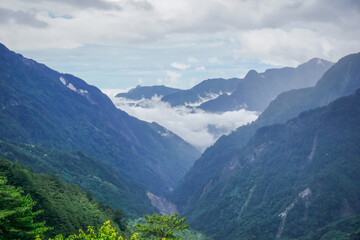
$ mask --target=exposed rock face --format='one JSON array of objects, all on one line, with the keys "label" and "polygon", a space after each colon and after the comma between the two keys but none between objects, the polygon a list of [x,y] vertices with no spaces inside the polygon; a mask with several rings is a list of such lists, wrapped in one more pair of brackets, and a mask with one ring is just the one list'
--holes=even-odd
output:
[{"label": "exposed rock face", "polygon": [[170,215],[177,211],[176,205],[170,202],[166,199],[162,197],[157,196],[149,191],[146,193],[151,202],[152,205],[159,210],[161,214],[166,215]]}]

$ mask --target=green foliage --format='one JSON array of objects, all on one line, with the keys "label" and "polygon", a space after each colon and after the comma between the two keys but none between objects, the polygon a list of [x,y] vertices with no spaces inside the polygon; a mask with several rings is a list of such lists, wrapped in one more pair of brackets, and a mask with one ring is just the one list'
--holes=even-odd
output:
[{"label": "green foliage", "polygon": [[33,208],[36,204],[29,195],[24,196],[22,191],[20,187],[17,188],[10,185],[6,185],[7,181],[6,177],[0,176],[0,239],[33,239],[37,235],[41,235],[50,228],[45,227],[45,222],[36,222],[34,221],[37,215],[41,214],[44,211],[33,211]]},{"label": "green foliage", "polygon": [[86,191],[91,191],[91,194],[96,200],[105,202],[115,208],[123,209],[129,216],[133,217],[148,212],[155,210],[149,204],[147,199],[143,199],[142,194],[145,195],[144,188],[131,182],[124,178],[110,168],[99,161],[84,154],[78,151],[74,152],[69,152],[49,149],[31,144],[25,144],[12,141],[6,140],[0,138],[0,156],[15,162],[16,161],[37,171],[35,172],[57,174],[66,182],[75,184]]},{"label": "green foliage", "polygon": [[[115,231],[117,230],[111,226],[110,221],[106,221],[100,228],[97,233],[92,226],[88,226],[87,234],[81,229],[79,229],[79,234],[73,234],[66,238],[64,238],[62,234],[57,235],[54,239],[48,239],[51,240],[73,240],[77,239],[88,240],[123,240],[123,237],[119,236],[119,233]],[[133,240],[140,240],[137,233],[136,233],[132,235],[130,239]],[[40,240],[42,239],[38,236],[35,240]]]},{"label": "green foliage", "polygon": [[156,239],[156,240],[165,238],[168,239],[181,239],[175,236],[175,231],[181,231],[185,229],[189,228],[189,226],[185,224],[186,218],[179,219],[177,212],[169,216],[167,215],[160,215],[155,213],[151,216],[145,214],[145,219],[146,223],[142,224],[138,223],[135,227],[135,231],[140,232],[140,237],[148,239]]},{"label": "green foliage", "polygon": [[13,163],[7,160],[0,158],[0,172],[8,178],[10,184],[18,187],[22,187],[25,193],[30,194],[37,203],[34,210],[44,210],[44,212],[39,220],[45,220],[48,227],[53,227],[53,231],[48,231],[45,236],[60,234],[61,233],[67,235],[74,233],[78,228],[84,228],[89,225],[97,227],[101,226],[105,221],[109,219],[113,221],[115,227],[119,230],[126,230],[126,218],[123,213],[119,210],[114,211],[110,206],[94,200],[91,194],[85,192],[74,185],[64,183],[58,176],[46,174],[37,174],[20,166],[19,164]]}]

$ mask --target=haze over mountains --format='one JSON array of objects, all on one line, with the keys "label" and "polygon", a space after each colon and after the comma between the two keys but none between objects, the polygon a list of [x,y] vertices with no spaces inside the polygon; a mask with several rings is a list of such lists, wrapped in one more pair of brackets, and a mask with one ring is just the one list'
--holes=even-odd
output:
[{"label": "haze over mountains", "polygon": [[[215,239],[354,239],[360,235],[360,91],[360,53],[345,56],[335,64],[321,59],[313,59],[295,68],[270,69],[261,74],[251,70],[244,79],[208,79],[188,90],[159,86],[139,87],[112,99],[120,110],[99,89],[72,75],[60,73],[10,50],[0,44],[0,156],[30,167],[37,172],[57,174],[63,180],[93,193],[94,198],[121,209],[132,218],[169,208],[178,211],[187,218],[192,227]],[[35,194],[31,189],[41,189],[37,175],[1,159],[0,169],[20,187],[22,182],[18,176],[25,176],[27,186],[32,186],[28,193]],[[183,126],[168,129],[161,121],[153,122],[148,114],[155,114],[157,119],[174,120],[173,111],[183,116]],[[69,194],[76,193],[86,206],[93,206],[90,197],[75,187]],[[52,188],[66,189],[60,179],[53,181],[49,176]],[[91,207],[102,219],[107,212],[100,208]],[[191,129],[186,133],[194,143],[181,136],[186,126]],[[146,122],[129,115],[131,110],[134,115],[142,116]],[[213,146],[204,149],[219,137]],[[193,145],[205,151],[201,154]],[[114,219],[114,214],[109,209],[108,214]],[[233,130],[229,135],[220,136]],[[59,213],[53,212],[60,220]],[[208,112],[201,110],[206,106]],[[83,223],[74,223],[77,227]],[[44,199],[42,194],[37,199]]]},{"label": "haze over mountains", "polygon": [[280,93],[287,90],[313,86],[322,75],[333,63],[321,59],[315,58],[295,68],[288,67],[276,69],[268,69],[262,74],[252,70],[242,79],[238,78],[226,79],[211,79],[205,80],[190,89],[185,90],[170,88],[163,86],[138,86],[125,93],[119,93],[114,97],[108,94],[116,106],[133,116],[149,122],[155,121],[174,132],[185,140],[203,151],[212,144],[221,136],[229,133],[239,127],[256,119],[257,115]]}]

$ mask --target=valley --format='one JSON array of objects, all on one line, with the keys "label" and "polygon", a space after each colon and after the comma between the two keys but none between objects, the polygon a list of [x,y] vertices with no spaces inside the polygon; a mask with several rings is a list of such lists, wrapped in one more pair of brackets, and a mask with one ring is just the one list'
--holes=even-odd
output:
[{"label": "valley", "polygon": [[[360,53],[348,54],[333,62],[320,58],[313,58],[295,66],[269,67],[262,71],[249,68],[243,76],[204,78],[187,89],[165,84],[159,78],[156,85],[138,85],[125,91],[118,87],[101,89],[70,73],[63,73],[11,50],[0,42],[0,239],[74,239],[74,233],[94,239],[120,239],[119,234],[128,239],[225,239],[267,240],[271,239],[296,240],[359,239],[360,232]],[[194,57],[187,57],[187,63],[173,62],[170,66],[176,70],[203,72],[207,69]],[[183,75],[173,71],[165,70],[172,83]],[[215,57],[207,59],[209,64],[221,64],[220,60]]]}]

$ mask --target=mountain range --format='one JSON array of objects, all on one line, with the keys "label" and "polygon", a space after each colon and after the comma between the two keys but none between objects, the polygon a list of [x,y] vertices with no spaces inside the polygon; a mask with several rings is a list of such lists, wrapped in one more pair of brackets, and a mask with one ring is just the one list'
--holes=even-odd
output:
[{"label": "mountain range", "polygon": [[[346,217],[355,216],[359,213],[357,205],[359,201],[358,193],[359,180],[354,174],[347,178],[348,171],[358,169],[359,123],[358,106],[359,92],[354,96],[340,100],[330,105],[298,116],[298,114],[309,109],[323,106],[340,97],[352,94],[360,85],[360,53],[347,56],[341,59],[329,69],[313,87],[285,92],[274,99],[257,120],[250,124],[239,128],[228,136],[223,136],[211,147],[204,152],[173,192],[172,199],[185,216],[189,217],[191,224],[217,238],[221,235],[225,239],[273,239],[285,236],[289,239],[306,239],[304,228],[311,227],[314,221],[319,223],[310,229],[314,233],[321,228],[326,228],[327,224],[335,224],[345,218],[339,209],[347,205],[352,213]],[[314,214],[312,221],[303,220],[302,227],[296,228],[301,224],[292,218],[291,227],[286,228],[281,224],[283,219],[296,203],[306,203],[308,196],[310,205],[314,199],[314,208],[308,211]],[[326,196],[330,196],[338,194],[338,200],[334,206],[338,211],[332,211]],[[328,183],[323,181],[324,189],[318,186],[321,177],[330,179]],[[347,189],[349,195],[339,194],[340,188]],[[337,184],[333,182],[337,177],[347,179]],[[316,208],[321,202],[330,208]],[[255,229],[267,229],[263,233]],[[341,163],[349,168],[340,168]],[[299,213],[305,214],[303,207]],[[310,190],[314,195],[307,195]],[[327,218],[321,214],[329,214]],[[318,192],[325,191],[323,195]]]},{"label": "mountain range", "polygon": [[[163,86],[139,87],[118,96],[134,100],[149,99],[154,95],[163,96],[162,100],[172,106],[199,107],[211,112],[221,112],[235,110],[241,107],[262,112],[255,122],[240,127],[229,135],[223,136],[202,154],[175,134],[158,124],[141,121],[116,108],[112,102],[99,89],[72,75],[60,73],[10,50],[0,44],[0,171],[15,186],[21,186],[39,202],[39,207],[47,211],[46,219],[63,224],[71,222],[71,213],[75,213],[73,226],[61,226],[56,231],[70,231],[85,224],[99,224],[107,215],[114,220],[118,213],[92,199],[94,198],[121,209],[132,218],[155,211],[177,210],[186,217],[191,226],[215,239],[303,239],[359,239],[360,235],[360,102],[360,53],[352,54],[344,57],[334,64],[320,59],[314,59],[295,68],[270,69],[261,74],[251,70],[244,79],[209,79],[188,90],[174,89]],[[67,201],[63,211],[52,207],[51,203],[59,201],[56,196]],[[85,193],[76,187],[63,183],[57,176],[37,174],[33,172],[56,174],[63,180],[92,193]],[[80,201],[84,202],[84,208],[91,209],[84,214],[80,213]],[[76,210],[70,207],[71,195],[77,196],[74,202]],[[23,169],[19,163],[34,170]],[[45,195],[48,186],[50,196]],[[11,163],[1,157],[18,163]]]},{"label": "mountain range", "polygon": [[237,110],[243,108],[255,111],[262,112],[275,97],[281,93],[288,90],[314,86],[320,78],[334,63],[318,58],[314,58],[307,62],[302,64],[295,68],[288,67],[276,69],[268,69],[263,73],[259,73],[254,70],[249,71],[245,77],[245,78],[240,81],[235,91],[231,95],[224,94],[215,99],[211,100],[200,105],[199,108],[211,112],[221,112]]},{"label": "mountain range", "polygon": [[318,58],[314,58],[302,64],[295,68],[290,67],[269,69],[262,73],[259,73],[254,70],[249,71],[243,79],[238,78],[224,79],[221,78],[205,80],[191,88],[186,90],[175,89],[162,86],[139,86],[130,90],[126,93],[120,93],[115,96],[135,100],[140,100],[141,98],[150,99],[155,95],[162,96],[161,101],[169,103],[172,107],[181,106],[193,106],[208,112],[216,112],[220,113],[228,111],[234,111],[243,108],[254,111],[262,112],[273,99],[279,94],[288,90],[314,86],[319,79],[334,63]]},{"label": "mountain range", "polygon": [[163,85],[158,85],[160,86],[138,86],[135,88],[129,90],[128,92],[124,93],[117,93],[115,97],[128,99],[133,100],[150,99],[155,96],[163,96],[173,94],[182,90],[174,88],[167,87]]},{"label": "mountain range", "polygon": [[218,79],[211,79],[205,80],[191,88],[186,90],[179,91],[169,95],[165,95],[161,100],[168,103],[172,106],[182,106],[191,104],[196,105],[202,102],[207,100],[212,99],[222,94],[227,93],[231,93],[234,91],[240,80],[240,79],[236,78],[228,79],[216,78]]},{"label": "mountain range", "polygon": [[[120,182],[140,185],[135,189],[143,189],[143,193],[132,193],[127,197],[128,190],[122,189],[122,197],[127,205],[137,205],[130,196],[136,194],[151,206],[146,194],[147,191],[157,195],[164,196],[170,191],[191,166],[200,153],[196,149],[168,130],[155,123],[149,123],[141,121],[116,108],[108,97],[102,94],[100,90],[78,78],[69,74],[62,74],[32,60],[26,58],[7,49],[4,45],[0,45],[0,110],[0,137],[3,139],[66,152],[80,151],[86,156],[96,159],[113,172]],[[137,214],[144,211],[138,210]]]}]

